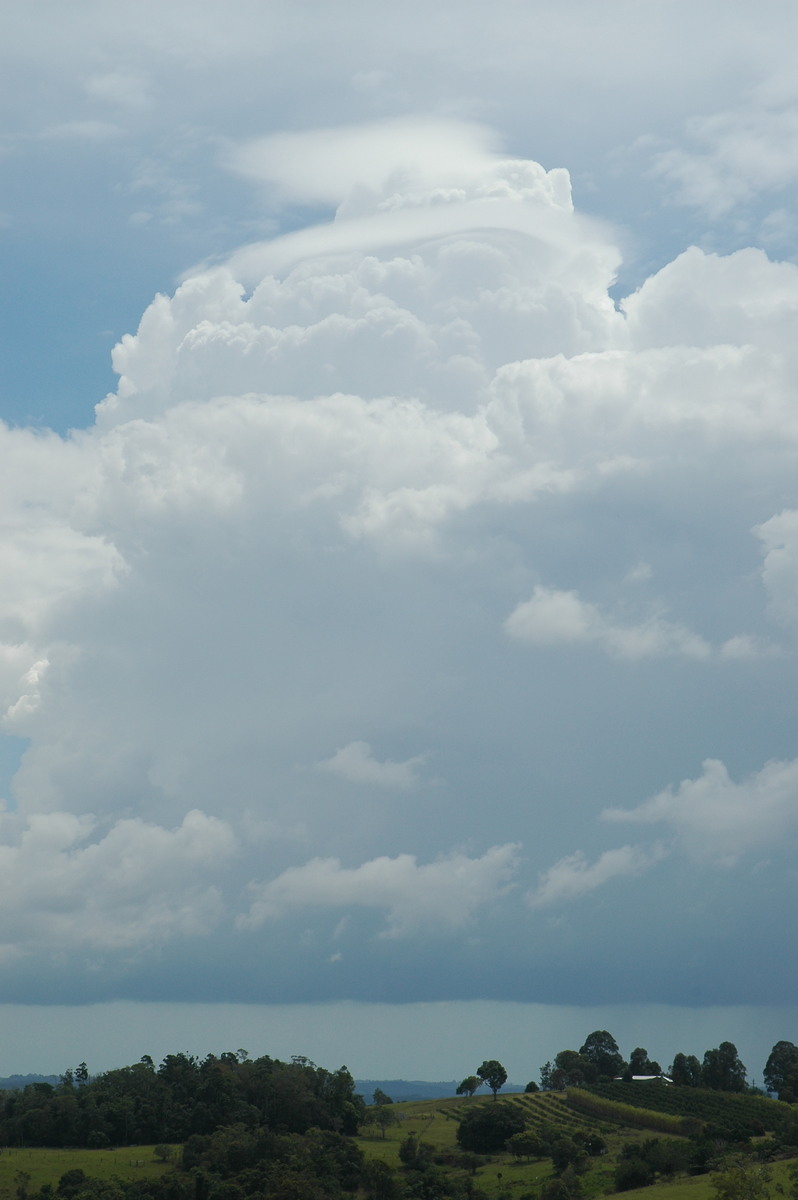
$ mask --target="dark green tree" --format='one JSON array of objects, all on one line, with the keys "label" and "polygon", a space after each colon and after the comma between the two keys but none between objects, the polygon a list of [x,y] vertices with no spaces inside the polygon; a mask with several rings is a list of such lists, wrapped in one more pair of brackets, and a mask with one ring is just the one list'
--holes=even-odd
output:
[{"label": "dark green tree", "polygon": [[546,1144],[541,1137],[528,1129],[511,1136],[506,1142],[506,1149],[516,1157],[529,1159],[534,1158],[543,1158],[546,1154]]},{"label": "dark green tree", "polygon": [[769,1091],[777,1094],[779,1100],[794,1104],[798,1099],[798,1046],[789,1041],[779,1041],[773,1046],[765,1067],[763,1075],[765,1086]]},{"label": "dark green tree", "polygon": [[680,1052],[676,1054],[668,1073],[674,1083],[681,1086],[698,1087],[702,1086],[702,1069],[701,1064],[695,1055],[686,1055]]},{"label": "dark green tree", "polygon": [[550,1147],[550,1154],[555,1171],[560,1174],[570,1167],[579,1175],[586,1169],[588,1156],[583,1145],[579,1145],[572,1137],[564,1134],[554,1140]]},{"label": "dark green tree", "polygon": [[639,1158],[626,1158],[619,1163],[615,1171],[614,1180],[615,1191],[622,1192],[648,1186],[654,1182],[654,1171],[648,1163]]},{"label": "dark green tree", "polygon": [[401,1200],[403,1192],[400,1181],[388,1164],[376,1158],[365,1163],[362,1171],[361,1184],[369,1200]]},{"label": "dark green tree", "polygon": [[523,1131],[525,1123],[523,1114],[516,1105],[505,1102],[491,1104],[481,1104],[469,1109],[458,1127],[456,1135],[458,1144],[465,1150],[483,1154],[492,1153],[502,1149],[507,1141],[515,1134]]},{"label": "dark green tree", "polygon": [[434,1146],[419,1139],[415,1134],[411,1133],[399,1145],[399,1158],[403,1165],[412,1170],[423,1170],[432,1163],[435,1152]]},{"label": "dark green tree", "polygon": [[483,1080],[475,1075],[470,1075],[463,1079],[456,1089],[456,1094],[471,1097],[475,1094],[478,1088],[482,1086]]},{"label": "dark green tree", "polygon": [[580,1048],[579,1053],[595,1067],[599,1078],[610,1080],[623,1073],[626,1065],[615,1040],[607,1030],[598,1030],[591,1033]]},{"label": "dark green tree", "polygon": [[69,1200],[79,1192],[84,1186],[87,1178],[85,1172],[79,1168],[73,1168],[64,1173],[60,1178],[57,1187],[57,1192],[59,1196],[65,1197]]},{"label": "dark green tree", "polygon": [[662,1074],[661,1065],[657,1062],[650,1059],[646,1049],[639,1047],[633,1050],[630,1056],[628,1071],[629,1075],[658,1075]]},{"label": "dark green tree", "polygon": [[476,1073],[480,1080],[487,1083],[493,1094],[494,1102],[497,1098],[497,1093],[507,1080],[507,1073],[505,1069],[498,1060],[485,1060],[477,1070]]},{"label": "dark green tree", "polygon": [[745,1091],[746,1069],[740,1060],[734,1043],[724,1041],[717,1049],[706,1050],[702,1067],[702,1078],[703,1086],[716,1090],[732,1092],[740,1092]]},{"label": "dark green tree", "polygon": [[549,1079],[550,1087],[556,1090],[562,1090],[567,1087],[572,1086],[577,1087],[597,1081],[599,1074],[598,1069],[595,1063],[579,1052],[572,1050],[563,1050],[556,1055]]}]

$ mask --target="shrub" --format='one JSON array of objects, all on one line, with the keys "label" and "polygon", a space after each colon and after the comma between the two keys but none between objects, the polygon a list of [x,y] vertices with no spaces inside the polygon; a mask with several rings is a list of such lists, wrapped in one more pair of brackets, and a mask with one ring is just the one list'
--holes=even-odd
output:
[{"label": "shrub", "polygon": [[525,1127],[524,1116],[517,1106],[510,1103],[490,1102],[469,1111],[459,1125],[456,1136],[458,1143],[463,1149],[477,1153],[486,1154],[498,1151],[504,1148],[506,1142],[514,1135],[523,1131]]},{"label": "shrub", "polygon": [[653,1182],[654,1174],[649,1164],[638,1158],[631,1158],[620,1161],[616,1169],[614,1179],[616,1191],[620,1192],[648,1186]]}]

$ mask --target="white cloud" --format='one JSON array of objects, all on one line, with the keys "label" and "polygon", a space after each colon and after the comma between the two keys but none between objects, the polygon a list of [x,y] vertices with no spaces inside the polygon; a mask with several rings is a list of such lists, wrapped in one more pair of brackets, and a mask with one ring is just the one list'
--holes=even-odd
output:
[{"label": "white cloud", "polygon": [[[792,262],[772,262],[761,249],[747,248],[728,255],[708,254],[692,246],[648,279],[622,303],[631,345],[641,350],[672,346],[711,347],[729,346],[767,349],[786,348],[788,331],[798,311],[798,267]],[[749,395],[750,419],[767,420],[773,413],[770,397],[761,393]],[[736,392],[729,395],[729,417],[734,419],[739,402]]]},{"label": "white cloud", "polygon": [[608,808],[602,815],[607,821],[662,825],[674,832],[690,855],[731,864],[747,851],[776,845],[798,829],[798,760],[769,763],[737,784],[732,780],[724,763],[709,758],[703,764],[702,774],[698,778],[684,780],[675,788],[668,788],[631,810]]},{"label": "white cloud", "polygon": [[517,843],[491,847],[481,858],[472,859],[459,852],[431,863],[418,864],[415,855],[382,856],[354,868],[344,868],[336,858],[317,858],[300,867],[291,867],[270,882],[250,884],[253,901],[248,914],[238,921],[242,928],[255,929],[293,909],[305,907],[357,907],[386,909],[389,935],[399,935],[421,927],[438,926],[455,929],[468,923],[480,908],[496,901],[508,891],[519,865]]},{"label": "white cloud", "polygon": [[[93,818],[64,812],[31,815],[14,844],[0,844],[0,940],[26,955],[38,950],[54,954],[74,949],[141,953],[175,937],[198,936],[209,932],[221,919],[225,909],[217,883],[236,851],[236,839],[227,823],[194,810],[173,830],[134,818],[117,821],[106,833],[99,830]],[[4,819],[9,832],[18,823],[12,813]]]},{"label": "white cloud", "polygon": [[[338,205],[355,187],[374,197],[385,192],[399,197],[408,190],[408,183],[437,188],[442,199],[447,183],[459,184],[464,175],[478,172],[497,139],[495,132],[477,124],[427,117],[394,118],[350,127],[275,134],[239,145],[228,152],[227,163],[229,168],[251,179],[276,186],[286,199]],[[381,81],[377,72],[368,75],[369,87]]]},{"label": "white cloud", "polygon": [[536,890],[528,894],[527,899],[530,905],[535,908],[576,900],[615,879],[639,875],[647,870],[664,856],[664,850],[659,847],[648,849],[637,846],[626,845],[602,853],[594,863],[589,863],[583,852],[578,851],[561,859],[541,874]]},{"label": "white cloud", "polygon": [[780,103],[771,103],[761,94],[745,98],[748,102],[736,108],[689,118],[686,126],[687,146],[676,146],[655,156],[654,172],[676,185],[678,201],[701,208],[711,217],[718,218],[763,193],[778,191],[794,184],[798,175],[798,108],[793,97],[780,99]]},{"label": "white cloud", "polygon": [[532,645],[549,646],[576,644],[595,645],[609,653],[632,660],[675,655],[696,659],[707,659],[711,653],[711,646],[702,638],[683,626],[654,615],[641,623],[621,624],[604,617],[597,607],[580,599],[576,592],[554,590],[537,585],[530,600],[520,603],[505,622],[505,630],[512,637]]},{"label": "white cloud", "polygon": [[403,761],[381,760],[375,759],[370,745],[363,741],[354,741],[337,750],[331,758],[319,763],[319,768],[339,776],[349,782],[364,785],[403,791],[413,788],[417,784],[419,768],[426,762],[426,755],[416,756]]}]

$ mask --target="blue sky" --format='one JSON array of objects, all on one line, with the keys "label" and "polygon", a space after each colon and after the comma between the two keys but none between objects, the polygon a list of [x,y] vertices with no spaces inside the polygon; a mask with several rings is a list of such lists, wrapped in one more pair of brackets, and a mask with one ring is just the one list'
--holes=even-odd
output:
[{"label": "blue sky", "polygon": [[[798,606],[796,151],[795,12],[787,4],[620,3],[374,4],[168,3],[11,6],[2,54],[0,412],[2,514],[0,619],[1,791],[0,999],[34,1070],[55,1039],[128,1021],[118,1061],[139,1056],[171,1021],[199,1040],[216,1013],[220,1045],[257,1013],[293,1046],[248,1045],[251,1053],[319,1053],[398,1020],[471,1034],[492,1006],[517,1078],[608,1019],[626,1052],[641,1041],[661,1060],[706,1049],[712,1039],[737,1038],[755,1076],[773,1041],[795,1037],[795,859],[798,800],[795,661]],[[360,1076],[424,1074],[376,1037],[351,1068]],[[451,1078],[472,1069],[447,1042],[431,1073]],[[539,1043],[523,1038],[525,1005]]]}]

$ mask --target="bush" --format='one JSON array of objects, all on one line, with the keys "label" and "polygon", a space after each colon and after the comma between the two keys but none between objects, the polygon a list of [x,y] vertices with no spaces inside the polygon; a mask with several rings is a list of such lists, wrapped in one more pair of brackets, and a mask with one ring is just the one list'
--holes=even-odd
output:
[{"label": "bush", "polygon": [[67,1197],[68,1200],[82,1190],[86,1182],[86,1176],[84,1171],[79,1168],[73,1168],[64,1173],[60,1178],[57,1187],[57,1191],[60,1196]]},{"label": "bush", "polygon": [[470,1110],[459,1125],[456,1136],[459,1145],[465,1150],[482,1154],[486,1154],[502,1150],[509,1139],[525,1129],[525,1121],[522,1112],[512,1103],[491,1102]]},{"label": "bush", "polygon": [[560,1174],[570,1167],[577,1173],[584,1171],[587,1165],[587,1155],[584,1149],[575,1142],[573,1138],[563,1135],[555,1140],[549,1149],[555,1171]]},{"label": "bush", "polygon": [[506,1143],[506,1149],[518,1158],[543,1158],[546,1153],[546,1145],[540,1137],[532,1131],[524,1130],[508,1139]]},{"label": "bush", "polygon": [[638,1158],[622,1160],[616,1169],[614,1178],[615,1190],[619,1192],[648,1186],[653,1183],[654,1175],[653,1171],[649,1164]]},{"label": "bush", "polygon": [[435,1146],[419,1140],[412,1132],[408,1137],[403,1140],[399,1147],[399,1159],[405,1167],[416,1170],[423,1170],[432,1163],[435,1153]]}]

